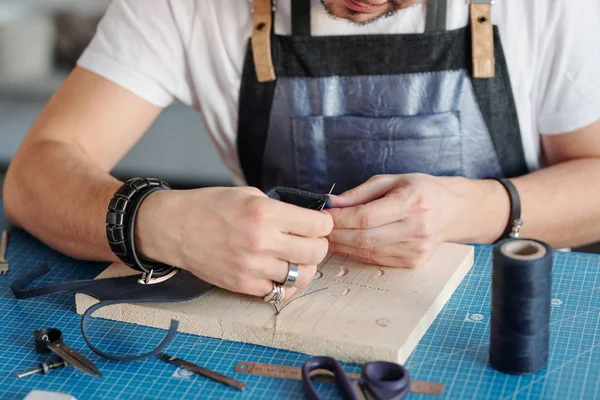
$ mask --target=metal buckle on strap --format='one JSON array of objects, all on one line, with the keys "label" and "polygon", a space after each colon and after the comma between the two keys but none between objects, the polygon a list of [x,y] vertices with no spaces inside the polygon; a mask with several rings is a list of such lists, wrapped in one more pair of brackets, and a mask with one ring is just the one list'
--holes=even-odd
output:
[{"label": "metal buckle on strap", "polygon": [[138,283],[144,285],[150,285],[160,283],[165,281],[171,278],[176,275],[179,271],[179,269],[175,267],[172,271],[165,275],[157,278],[152,278],[153,270],[152,271],[151,269],[149,273],[143,273],[142,278],[138,279]]}]

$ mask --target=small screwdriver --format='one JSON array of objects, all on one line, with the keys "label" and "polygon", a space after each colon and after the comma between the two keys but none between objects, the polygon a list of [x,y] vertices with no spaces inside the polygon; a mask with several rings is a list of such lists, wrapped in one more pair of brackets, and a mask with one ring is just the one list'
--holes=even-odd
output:
[{"label": "small screwdriver", "polygon": [[50,370],[64,367],[69,366],[67,362],[61,359],[57,359],[50,362],[44,362],[40,363],[37,369],[22,373],[16,375],[19,378],[21,378],[38,373],[47,374]]}]

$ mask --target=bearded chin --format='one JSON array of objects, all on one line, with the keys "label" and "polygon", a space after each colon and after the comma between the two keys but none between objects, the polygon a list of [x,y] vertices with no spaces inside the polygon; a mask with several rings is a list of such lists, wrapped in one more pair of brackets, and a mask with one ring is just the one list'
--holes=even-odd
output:
[{"label": "bearded chin", "polygon": [[424,0],[393,0],[388,2],[391,6],[392,9],[380,15],[364,21],[356,21],[354,18],[362,13],[351,10],[346,10],[343,15],[338,15],[333,12],[334,5],[332,4],[332,0],[321,0],[321,3],[329,16],[335,19],[344,19],[356,25],[365,25],[370,24],[382,19],[390,17],[400,10],[420,3]]}]

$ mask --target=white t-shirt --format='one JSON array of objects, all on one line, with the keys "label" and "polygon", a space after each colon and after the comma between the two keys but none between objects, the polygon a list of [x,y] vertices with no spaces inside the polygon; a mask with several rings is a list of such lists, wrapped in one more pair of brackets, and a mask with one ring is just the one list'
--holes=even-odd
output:
[{"label": "white t-shirt", "polygon": [[[221,157],[239,183],[244,183],[236,149],[238,99],[242,69],[248,41],[251,34],[251,9],[249,0],[115,0],[104,17],[93,40],[78,62],[82,66],[120,85],[155,105],[166,106],[176,100],[200,111]],[[522,133],[522,139],[527,162],[532,170],[540,167],[540,134],[558,134],[580,129],[600,119],[600,0],[498,0],[492,9],[492,20],[499,28],[506,57]],[[312,35],[329,35],[403,33],[420,33],[424,32],[426,5],[418,5],[398,12],[392,16],[361,27],[343,19],[334,19],[328,15],[319,0],[312,0]],[[465,27],[468,21],[468,7],[465,0],[448,0],[447,30]],[[277,0],[275,32],[284,35],[291,34],[290,0]]]}]

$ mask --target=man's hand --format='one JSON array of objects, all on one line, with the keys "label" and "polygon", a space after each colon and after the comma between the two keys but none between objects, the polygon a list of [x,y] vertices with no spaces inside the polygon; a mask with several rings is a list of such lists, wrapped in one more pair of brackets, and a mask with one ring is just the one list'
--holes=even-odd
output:
[{"label": "man's hand", "polygon": [[[380,175],[372,178],[363,184],[338,196],[332,196],[332,201],[335,208],[327,211],[333,216],[334,228],[329,237],[329,252],[336,254],[351,257],[367,263],[385,266],[414,268],[423,264],[442,241],[468,241],[469,233],[465,227],[478,219],[474,210],[486,192],[496,193],[500,184],[493,181],[472,181],[458,177],[437,177],[421,174],[407,174],[405,175]],[[491,232],[498,237],[502,232],[503,226],[501,222],[497,227],[492,227]],[[500,196],[508,197],[500,192]]]},{"label": "man's hand", "polygon": [[[206,281],[231,291],[263,297],[272,290],[273,282],[285,282],[288,271],[288,262],[297,263],[300,268],[296,287],[301,288],[307,286],[316,272],[317,265],[327,256],[328,242],[325,236],[331,232],[333,225],[331,217],[326,213],[302,208],[269,198],[257,188],[211,188],[182,191],[161,191],[154,193],[142,204],[136,227],[137,238],[141,253],[150,258],[186,269]],[[296,289],[286,289],[286,298],[291,297]]]}]

